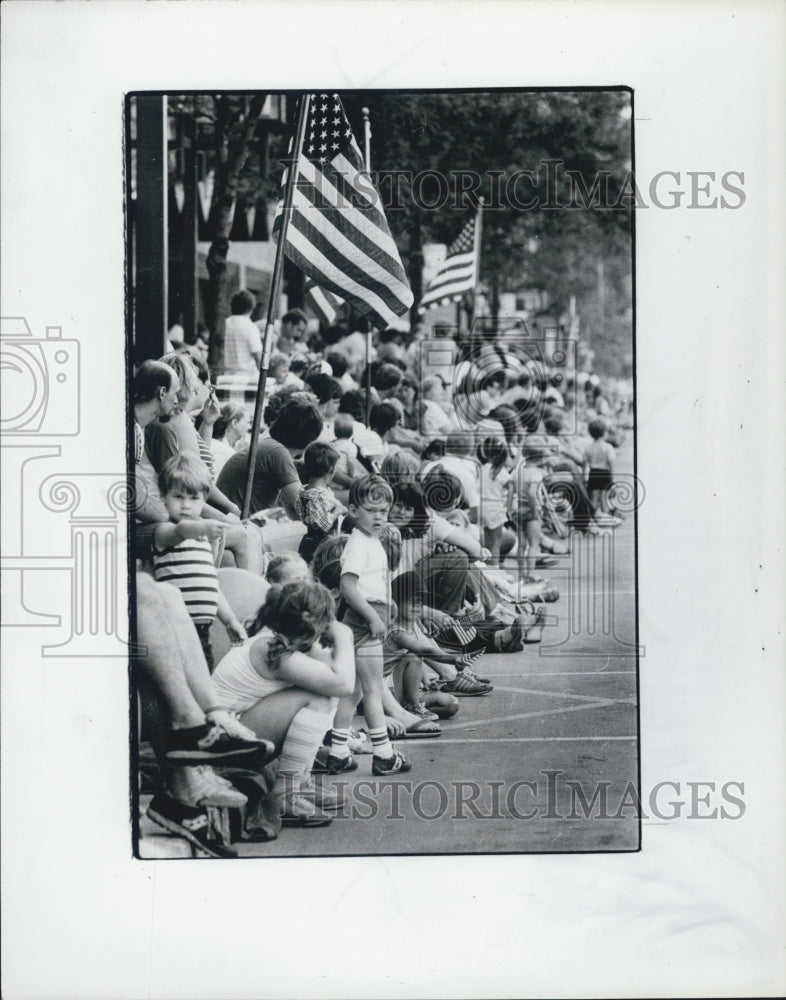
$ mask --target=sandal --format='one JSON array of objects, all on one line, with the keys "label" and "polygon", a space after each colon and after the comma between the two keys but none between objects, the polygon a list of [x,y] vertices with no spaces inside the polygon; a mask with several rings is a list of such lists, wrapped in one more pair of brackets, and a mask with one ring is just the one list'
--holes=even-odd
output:
[{"label": "sandal", "polygon": [[421,719],[409,726],[401,736],[394,737],[394,741],[398,739],[410,739],[435,738],[442,735],[442,730],[438,723],[425,719]]},{"label": "sandal", "polygon": [[545,608],[540,607],[535,615],[536,622],[525,629],[523,637],[524,644],[535,644],[542,642],[543,628],[543,620],[545,616]]}]

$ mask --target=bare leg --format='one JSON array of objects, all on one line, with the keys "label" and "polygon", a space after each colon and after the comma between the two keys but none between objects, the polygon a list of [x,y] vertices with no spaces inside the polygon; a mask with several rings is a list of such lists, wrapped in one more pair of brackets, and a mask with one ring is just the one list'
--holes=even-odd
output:
[{"label": "bare leg", "polygon": [[423,664],[421,656],[412,655],[402,658],[394,669],[394,681],[396,696],[402,705],[415,704],[421,700],[421,687]]},{"label": "bare leg", "polygon": [[331,728],[332,720],[332,711],[331,706],[335,707],[335,699],[330,699],[299,688],[293,688],[280,691],[268,696],[241,714],[241,721],[253,730],[259,737],[271,740],[280,751],[293,717],[305,706],[325,713],[325,731]]},{"label": "bare leg", "polygon": [[[387,720],[394,722],[394,730],[398,729],[395,723],[399,723],[405,728],[415,724],[420,721],[420,718],[407,710],[403,706],[396,698],[390,688],[384,687],[382,697],[382,704]],[[387,727],[390,728],[389,722]]]},{"label": "bare leg", "polygon": [[531,520],[526,522],[525,528],[527,540],[526,567],[526,576],[532,578],[535,574],[535,568],[536,560],[540,554],[541,521],[537,520]]},{"label": "bare leg", "polygon": [[[138,643],[147,650],[140,663],[163,697],[175,727],[190,727],[204,724],[205,716],[185,676],[178,632],[178,624],[185,633],[191,633],[206,673],[207,669],[198,636],[177,589],[164,584],[156,584],[147,574],[137,574],[137,627]],[[176,597],[185,619],[178,622]]]},{"label": "bare leg", "polygon": [[424,657],[424,662],[434,670],[442,680],[450,681],[456,679],[458,673],[455,667],[450,663],[433,660],[428,657]]},{"label": "bare leg", "polygon": [[230,523],[227,528],[225,538],[225,551],[231,553],[234,558],[234,563],[237,568],[248,569],[249,558],[248,557],[248,539],[245,528],[242,524]]},{"label": "bare leg", "polygon": [[484,528],[484,534],[485,546],[491,551],[490,565],[495,566],[500,566],[500,552],[502,536],[502,526],[495,528]]},{"label": "bare leg", "polygon": [[181,593],[174,587],[167,584],[152,584],[155,588],[155,601],[168,626],[165,636],[172,653],[178,656],[180,661],[180,671],[183,675],[194,699],[201,710],[201,717],[196,725],[204,721],[204,712],[218,704],[209,671],[198,635],[188,614]]},{"label": "bare leg", "polygon": [[360,646],[356,650],[356,669],[362,692],[364,715],[369,729],[377,729],[386,726],[385,714],[382,703],[382,698],[384,685],[383,674],[383,655],[381,643],[375,642]]}]

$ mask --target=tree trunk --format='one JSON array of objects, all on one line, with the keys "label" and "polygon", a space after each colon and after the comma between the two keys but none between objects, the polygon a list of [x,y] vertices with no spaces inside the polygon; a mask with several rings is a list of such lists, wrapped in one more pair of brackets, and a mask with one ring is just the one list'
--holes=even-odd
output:
[{"label": "tree trunk", "polygon": [[223,372],[224,336],[225,319],[229,308],[227,261],[230,244],[229,238],[233,222],[239,179],[267,94],[258,94],[250,99],[245,108],[234,120],[231,99],[226,95],[215,97],[215,150],[216,156],[214,201],[218,207],[215,231],[206,262],[209,278],[206,308],[206,319],[210,334],[209,355],[208,362],[215,377]]}]

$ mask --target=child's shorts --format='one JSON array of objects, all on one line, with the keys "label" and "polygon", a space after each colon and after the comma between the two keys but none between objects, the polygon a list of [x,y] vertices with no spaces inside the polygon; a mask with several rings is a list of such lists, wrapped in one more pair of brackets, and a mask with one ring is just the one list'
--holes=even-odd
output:
[{"label": "child's shorts", "polygon": [[[352,630],[355,648],[384,641],[380,639],[373,639],[366,619],[351,608],[347,608],[342,622]],[[390,609],[387,604],[375,602],[369,602],[371,606],[378,614],[387,627],[389,625]]]},{"label": "child's shorts", "polygon": [[611,472],[605,469],[596,469],[590,468],[587,486],[588,492],[599,491],[607,491],[613,486],[613,480]]}]

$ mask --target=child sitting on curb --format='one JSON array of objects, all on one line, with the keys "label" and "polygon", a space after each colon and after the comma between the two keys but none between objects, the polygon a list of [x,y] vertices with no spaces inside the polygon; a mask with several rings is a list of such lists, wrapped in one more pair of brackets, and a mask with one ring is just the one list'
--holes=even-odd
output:
[{"label": "child sitting on curb", "polygon": [[210,627],[216,616],[223,623],[233,644],[242,643],[247,638],[244,629],[220,591],[212,541],[223,542],[226,524],[201,516],[211,484],[207,467],[188,452],[183,452],[168,461],[162,469],[159,479],[161,496],[170,521],[156,525],[153,534],[153,560],[154,576],[157,581],[173,584],[181,591],[188,611],[198,632],[208,666],[211,672],[214,666],[209,634]]}]

